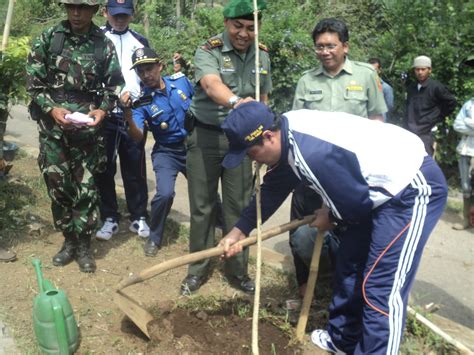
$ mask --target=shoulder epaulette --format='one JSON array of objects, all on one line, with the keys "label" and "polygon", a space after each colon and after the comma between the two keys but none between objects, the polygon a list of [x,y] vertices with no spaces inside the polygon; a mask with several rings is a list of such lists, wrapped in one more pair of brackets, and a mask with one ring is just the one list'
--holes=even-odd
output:
[{"label": "shoulder epaulette", "polygon": [[184,73],[180,72],[176,73],[168,77],[172,80],[176,80],[180,78],[185,76]]},{"label": "shoulder epaulette", "polygon": [[213,37],[208,40],[206,44],[208,45],[209,49],[213,49],[215,48],[222,47],[224,44],[221,38]]},{"label": "shoulder epaulette", "polygon": [[266,47],[263,43],[259,43],[259,48],[264,51],[267,52],[269,51],[267,45]]}]

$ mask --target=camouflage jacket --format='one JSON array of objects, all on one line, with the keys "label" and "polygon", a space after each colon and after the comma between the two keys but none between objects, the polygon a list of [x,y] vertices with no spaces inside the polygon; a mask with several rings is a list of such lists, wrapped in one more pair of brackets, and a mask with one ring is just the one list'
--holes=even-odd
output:
[{"label": "camouflage jacket", "polygon": [[[112,42],[104,36],[99,27],[92,23],[89,33],[85,35],[76,35],[71,31],[68,20],[61,23],[43,32],[40,37],[33,41],[32,50],[28,57],[27,68],[27,89],[30,96],[41,108],[44,113],[48,113],[53,107],[63,107],[73,112],[77,111],[86,114],[94,108],[99,108],[105,111],[112,109],[118,96],[124,84],[119,62]],[[62,50],[59,54],[52,53],[53,38],[57,32],[64,32]],[[97,37],[104,41],[102,61],[97,61],[95,53]],[[95,107],[90,106],[95,103]]]}]

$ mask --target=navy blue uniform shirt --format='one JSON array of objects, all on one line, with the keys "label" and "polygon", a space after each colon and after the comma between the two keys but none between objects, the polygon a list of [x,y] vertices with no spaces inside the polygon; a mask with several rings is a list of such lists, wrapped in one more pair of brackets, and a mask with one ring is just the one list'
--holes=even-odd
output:
[{"label": "navy blue uniform shirt", "polygon": [[184,74],[180,73],[167,77],[163,77],[166,90],[166,95],[161,89],[156,89],[144,88],[143,95],[152,95],[152,103],[133,109],[133,119],[138,128],[144,130],[144,122],[146,120],[156,142],[160,144],[169,144],[181,142],[184,140],[188,133],[184,128],[185,114],[191,103],[192,96],[194,95],[193,86]]}]

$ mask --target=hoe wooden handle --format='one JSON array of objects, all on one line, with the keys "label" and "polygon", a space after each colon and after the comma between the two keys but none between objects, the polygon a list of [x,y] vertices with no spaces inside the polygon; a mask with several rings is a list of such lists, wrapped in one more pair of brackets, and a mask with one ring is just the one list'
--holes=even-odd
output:
[{"label": "hoe wooden handle", "polygon": [[[139,283],[156,276],[166,271],[185,265],[208,258],[222,255],[224,251],[224,247],[215,247],[210,249],[205,250],[178,257],[161,263],[140,271],[137,275],[133,275],[127,279],[124,280],[118,285],[117,290],[121,290],[131,285]],[[273,228],[262,233],[262,241],[281,234],[298,227],[309,223],[314,220],[314,215],[309,215],[300,220],[294,220],[282,225]],[[245,247],[252,245],[256,243],[256,236],[252,236],[238,242],[238,243]]]}]

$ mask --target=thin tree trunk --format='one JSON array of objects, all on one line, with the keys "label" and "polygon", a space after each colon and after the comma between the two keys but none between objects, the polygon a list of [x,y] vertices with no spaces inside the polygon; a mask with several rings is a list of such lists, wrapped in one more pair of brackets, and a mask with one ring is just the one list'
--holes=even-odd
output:
[{"label": "thin tree trunk", "polygon": [[180,25],[181,9],[181,2],[180,0],[176,0],[176,29],[178,30],[180,29]]},{"label": "thin tree trunk", "polygon": [[2,52],[5,51],[8,41],[8,39],[10,31],[11,23],[13,12],[14,4],[15,0],[9,0],[9,3],[5,23],[3,35],[1,50]]},{"label": "thin tree trunk", "polygon": [[148,11],[149,9],[149,5],[151,4],[151,0],[146,0],[145,5],[145,11],[143,19],[144,31],[146,37],[149,38],[150,23]]}]

